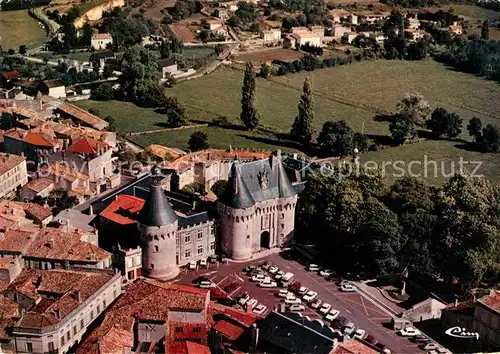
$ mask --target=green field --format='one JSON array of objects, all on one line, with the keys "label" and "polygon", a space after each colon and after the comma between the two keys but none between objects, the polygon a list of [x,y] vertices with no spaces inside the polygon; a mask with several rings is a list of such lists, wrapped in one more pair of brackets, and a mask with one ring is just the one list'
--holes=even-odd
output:
[{"label": "green field", "polygon": [[17,11],[0,11],[0,44],[4,50],[11,49],[18,50],[20,45],[24,44],[30,47],[35,47],[43,43],[46,37],[46,32],[44,28],[39,25],[38,21],[28,15],[28,10],[19,10]]},{"label": "green field", "polygon": [[430,11],[434,12],[439,10],[448,11],[452,8],[453,13],[459,16],[464,16],[469,18],[473,20],[496,19],[500,17],[500,13],[496,11],[488,9],[483,8],[478,6],[461,4],[451,4],[449,5],[443,5],[440,7],[436,7],[422,8],[419,10],[426,11]]}]

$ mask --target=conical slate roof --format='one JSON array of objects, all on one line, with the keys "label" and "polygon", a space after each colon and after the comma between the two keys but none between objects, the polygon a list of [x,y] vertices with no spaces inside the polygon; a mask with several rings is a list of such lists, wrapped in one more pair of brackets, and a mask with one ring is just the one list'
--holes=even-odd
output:
[{"label": "conical slate roof", "polygon": [[285,198],[294,196],[297,194],[285,171],[282,163],[280,159],[277,165],[279,197],[281,198]]},{"label": "conical slate roof", "polygon": [[155,166],[152,170],[152,176],[153,182],[150,187],[150,193],[145,203],[138,216],[138,222],[144,225],[151,226],[160,226],[172,223],[176,221],[177,217],[170,204],[166,196],[162,187],[157,182],[160,177],[158,168]]},{"label": "conical slate roof", "polygon": [[226,189],[222,198],[222,201],[227,205],[238,209],[247,208],[253,206],[255,203],[241,175],[239,162],[236,158],[231,168],[231,172]]}]

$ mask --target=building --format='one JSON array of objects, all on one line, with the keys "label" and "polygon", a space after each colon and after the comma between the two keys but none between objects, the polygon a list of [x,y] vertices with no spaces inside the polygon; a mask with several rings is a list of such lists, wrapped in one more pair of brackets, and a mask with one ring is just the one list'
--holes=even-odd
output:
[{"label": "building", "polygon": [[207,20],[207,26],[210,31],[214,31],[222,27],[223,25],[221,21],[213,19],[214,20]]},{"label": "building", "polygon": [[0,350],[3,350],[4,353],[14,353],[14,345],[10,331],[13,325],[18,321],[21,316],[21,308],[18,304],[6,297],[0,294],[0,312],[2,315],[0,319]]},{"label": "building", "polygon": [[238,260],[250,259],[254,253],[264,248],[280,247],[290,242],[293,235],[297,195],[284,170],[281,160],[281,154],[279,151],[277,156],[273,155],[266,159],[240,164],[238,160],[233,161],[230,178],[223,197],[217,202],[217,209],[220,220],[222,250],[233,259]]},{"label": "building", "polygon": [[229,10],[226,8],[221,7],[217,7],[214,11],[214,16],[222,20],[228,19],[230,14],[229,15]]},{"label": "building", "polygon": [[463,33],[462,28],[462,26],[457,24],[455,24],[448,27],[448,30],[458,35],[459,35]]},{"label": "building", "polygon": [[80,341],[87,329],[92,323],[121,293],[121,275],[112,271],[92,270],[37,270],[27,269],[20,274],[17,280],[12,283],[5,293],[8,298],[17,303],[23,308],[23,314],[19,321],[12,327],[16,353],[67,353],[72,346]]},{"label": "building", "polygon": [[352,15],[351,13],[345,10],[341,9],[333,9],[329,11],[329,12],[332,17],[333,22],[337,24],[344,22]]},{"label": "building", "polygon": [[416,41],[420,39],[425,37],[426,33],[424,30],[421,30],[409,28],[404,30],[406,35],[411,37],[410,40],[411,41]]},{"label": "building", "polygon": [[116,57],[115,53],[112,51],[108,50],[106,51],[102,51],[96,52],[91,55],[90,60],[93,66],[97,66],[100,70],[103,70],[106,64],[106,61],[113,59],[117,58]]},{"label": "building", "polygon": [[55,79],[56,80],[46,80],[41,82],[38,88],[38,89],[43,95],[47,95],[54,98],[66,98],[66,91],[65,87],[59,80]]},{"label": "building", "polygon": [[500,316],[500,291],[491,289],[490,293],[476,300],[449,305],[442,310],[441,321],[442,328],[446,331],[450,328],[457,326],[461,328],[465,328],[467,332],[478,333],[478,339],[466,339],[460,338],[458,343],[466,346],[469,352],[493,352],[500,351]]},{"label": "building", "polygon": [[379,21],[384,20],[390,16],[390,12],[383,12],[375,11],[377,12],[367,11],[359,11],[361,12],[356,12],[357,17],[363,22],[366,23],[373,24]]},{"label": "building", "polygon": [[66,103],[62,103],[57,108],[57,112],[63,117],[72,119],[75,123],[84,125],[92,128],[98,130],[103,130],[109,127],[109,123],[102,119],[76,106]]},{"label": "building", "polygon": [[359,35],[357,32],[345,32],[341,38],[342,42],[345,43],[352,43],[355,38]]},{"label": "building", "polygon": [[5,151],[13,154],[26,156],[28,165],[27,167],[31,170],[37,170],[41,161],[45,160],[45,157],[61,149],[61,144],[55,136],[44,132],[28,131],[18,128],[14,128],[4,132],[4,141]]},{"label": "building", "polygon": [[431,319],[437,319],[441,318],[442,309],[447,306],[443,303],[433,298],[429,298],[414,305],[409,309],[403,312],[402,318],[410,320],[413,323],[425,321]]},{"label": "building", "polygon": [[333,25],[332,28],[332,36],[335,37],[339,38],[342,37],[347,31],[347,33],[351,32],[351,28],[340,25]]},{"label": "building", "polygon": [[311,26],[310,29],[311,32],[316,34],[321,37],[324,37],[325,33],[325,27],[323,26]]},{"label": "building", "polygon": [[113,39],[110,33],[98,33],[97,34],[93,34],[91,38],[91,47],[95,50],[101,50],[109,48],[113,43]]},{"label": "building", "polygon": [[290,43],[291,47],[299,48],[300,46],[308,44],[308,45],[318,47],[322,47],[322,36],[319,35],[308,30],[306,31],[297,31],[290,33],[292,34],[287,35],[287,39],[288,38],[292,37],[295,44],[295,46],[291,45],[292,44],[292,40],[290,38]]},{"label": "building", "polygon": [[25,200],[32,200],[36,197],[47,198],[52,190],[54,189],[54,183],[51,179],[45,178],[38,178],[40,179],[35,179],[31,181],[27,184],[22,187],[20,191],[20,197]]},{"label": "building", "polygon": [[167,79],[172,75],[178,72],[179,71],[175,58],[170,58],[166,59],[158,60],[158,64],[161,69],[162,73],[162,79]]},{"label": "building", "polygon": [[144,150],[148,153],[161,161],[167,161],[174,160],[186,154],[187,153],[179,149],[156,144],[151,144]]},{"label": "building", "polygon": [[271,29],[267,30],[264,30],[260,32],[260,36],[264,41],[265,42],[275,42],[281,40],[281,30],[279,29]]},{"label": "building", "polygon": [[[260,316],[209,302],[209,290],[180,285],[172,284],[146,279],[140,279],[129,286],[125,294],[107,312],[101,325],[94,330],[90,334],[77,350],[77,354],[119,353],[126,352],[160,352],[182,354],[201,354],[210,352],[208,345],[215,350],[220,350],[218,339],[220,332],[229,335],[237,344],[239,339],[248,344],[253,324],[260,320]],[[234,343],[230,341],[224,345]]]},{"label": "building", "polygon": [[39,175],[52,180],[56,188],[60,188],[68,191],[70,196],[75,196],[81,203],[87,198],[93,195],[93,194],[90,188],[89,176],[73,168],[69,163],[64,161],[60,162],[54,162],[47,166],[42,167],[39,172]]},{"label": "building", "polygon": [[0,153],[0,198],[13,195],[18,188],[28,183],[26,157],[7,153]]}]

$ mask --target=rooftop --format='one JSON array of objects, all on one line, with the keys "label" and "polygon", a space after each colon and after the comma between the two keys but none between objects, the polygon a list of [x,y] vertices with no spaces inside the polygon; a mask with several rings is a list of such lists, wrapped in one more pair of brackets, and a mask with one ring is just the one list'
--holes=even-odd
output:
[{"label": "rooftop", "polygon": [[26,161],[26,158],[22,156],[12,154],[4,153],[0,153],[0,175],[4,175],[7,172],[11,170],[25,161]]},{"label": "rooftop", "polygon": [[51,180],[47,178],[39,178],[31,181],[22,188],[24,188],[29,189],[37,193],[41,192],[42,191],[50,186],[54,184],[55,183]]},{"label": "rooftop", "polygon": [[235,324],[225,320],[219,320],[212,329],[216,331],[225,336],[228,340],[233,341],[237,340],[240,336],[244,333],[245,329]]},{"label": "rooftop", "polygon": [[12,229],[7,229],[3,234],[3,236],[0,240],[0,250],[3,252],[24,253],[27,249],[30,244],[34,241],[34,234],[32,230]]},{"label": "rooftop", "polygon": [[121,225],[125,225],[136,224],[137,215],[142,208],[144,204],[144,200],[140,198],[134,196],[123,194],[121,194],[116,197],[116,199],[110,204],[101,212],[100,217],[102,217]]},{"label": "rooftop", "polygon": [[64,87],[64,85],[57,79],[52,79],[54,80],[46,80],[42,82],[49,88],[62,87]]},{"label": "rooftop", "polygon": [[6,332],[6,329],[14,324],[16,320],[20,315],[20,306],[8,298],[0,294],[0,339],[5,340],[10,339],[10,335]]},{"label": "rooftop", "polygon": [[92,39],[112,39],[112,37],[110,33],[96,33],[92,35]]},{"label": "rooftop", "polygon": [[[34,299],[40,299],[38,305],[24,313],[21,319],[17,322],[16,327],[35,328],[40,329],[44,327],[56,324],[63,319],[79,306],[84,301],[90,297],[115,276],[115,271],[86,271],[64,270],[43,270],[25,269],[9,287],[7,291],[17,291]],[[50,293],[50,299],[44,295]],[[79,294],[81,303],[78,300],[77,293]]]},{"label": "rooftop", "polygon": [[38,221],[43,221],[51,215],[51,210],[35,203],[15,202],[17,201],[0,200],[0,214],[3,214],[4,218],[20,223],[28,216],[34,217],[33,218]]},{"label": "rooftop", "polygon": [[110,147],[102,141],[86,137],[83,137],[72,144],[66,151],[75,153],[84,154],[98,154],[98,152],[107,150]]},{"label": "rooftop", "polygon": [[20,76],[19,72],[15,71],[3,71],[1,74],[2,77],[6,80],[15,80],[20,78]]},{"label": "rooftop", "polygon": [[490,294],[484,296],[478,300],[479,302],[500,313],[500,291],[498,290],[491,290]]},{"label": "rooftop", "polygon": [[63,103],[56,108],[62,112],[67,114],[75,119],[79,120],[92,127],[99,130],[103,130],[109,126],[109,123],[102,119],[76,106],[67,103]]},{"label": "rooftop", "polygon": [[82,181],[85,181],[89,179],[89,176],[79,172],[75,172],[71,167],[56,162],[51,164],[48,167],[50,173],[54,175],[62,178],[68,181],[72,182],[78,179]]},{"label": "rooftop", "polygon": [[185,152],[176,148],[171,148],[166,146],[155,144],[154,144],[147,146],[146,151],[153,155],[154,155],[162,159],[166,159],[167,156],[171,156],[175,159],[181,156],[186,154]]},{"label": "rooftop", "polygon": [[339,344],[337,348],[334,350],[332,354],[378,354],[378,351],[361,342],[356,339],[350,339]]},{"label": "rooftop", "polygon": [[52,217],[52,212],[50,209],[40,205],[36,203],[29,203],[25,209],[24,209],[27,215],[33,217],[35,220],[40,222]]}]

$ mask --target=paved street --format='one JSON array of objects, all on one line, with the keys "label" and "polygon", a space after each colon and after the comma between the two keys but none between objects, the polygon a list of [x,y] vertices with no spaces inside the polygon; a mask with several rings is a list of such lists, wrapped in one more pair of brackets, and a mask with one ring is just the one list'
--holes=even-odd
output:
[{"label": "paved street", "polygon": [[[209,265],[209,269],[189,270],[184,270],[178,281],[183,284],[192,284],[193,280],[200,276],[205,276],[211,279],[222,289],[231,283],[237,283],[238,287],[229,296],[236,298],[244,292],[248,292],[252,298],[256,298],[261,303],[267,306],[269,312],[280,302],[280,298],[275,295],[278,289],[269,289],[261,288],[251,281],[241,270],[247,265],[259,265],[266,261],[270,261],[281,269],[295,274],[294,279],[300,281],[302,285],[318,293],[318,298],[331,304],[333,309],[339,310],[344,317],[355,322],[357,326],[364,329],[379,341],[391,349],[393,353],[416,353],[421,352],[416,344],[396,334],[394,330],[387,327],[391,320],[389,315],[358,293],[348,293],[340,292],[336,284],[321,277],[315,273],[306,271],[305,266],[296,261],[284,259],[277,253],[266,257],[244,263],[229,262],[229,264]],[[303,314],[312,318],[321,318],[314,310],[308,308]]]}]

